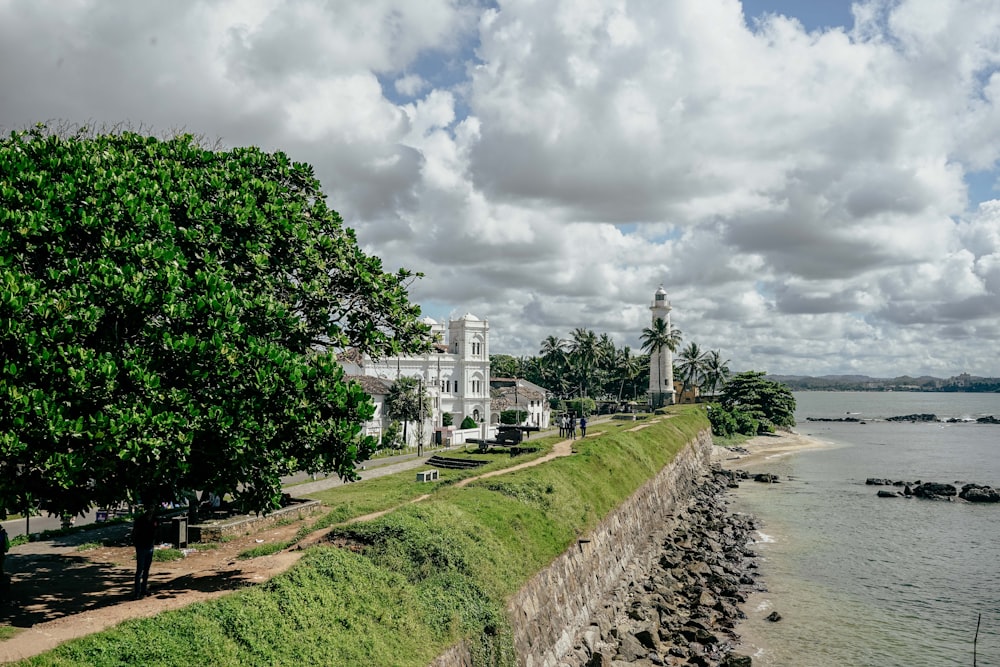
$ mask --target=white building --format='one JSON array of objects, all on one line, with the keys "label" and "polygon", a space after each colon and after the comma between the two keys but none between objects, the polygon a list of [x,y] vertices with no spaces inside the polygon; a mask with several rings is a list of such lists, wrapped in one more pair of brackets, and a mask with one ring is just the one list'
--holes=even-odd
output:
[{"label": "white building", "polygon": [[[650,375],[648,391],[652,407],[657,407],[674,403],[674,380],[673,373],[672,352],[666,348],[650,352]],[[670,317],[671,305],[667,298],[667,294],[662,285],[654,293],[654,298],[650,308],[652,316],[651,320],[654,324],[658,318],[664,320],[667,330],[671,329]]]},{"label": "white building", "polygon": [[491,378],[492,395],[493,399],[493,416],[492,423],[499,423],[501,411],[510,410],[517,410],[522,412],[520,425],[535,426],[546,430],[550,425],[551,412],[548,399],[549,393],[546,389],[522,378]]},{"label": "white building", "polygon": [[[414,377],[420,381],[431,401],[431,415],[425,424],[411,424],[408,430],[411,443],[428,444],[434,431],[442,426],[443,414],[451,413],[454,427],[459,427],[466,416],[480,424],[491,425],[489,346],[489,322],[468,313],[458,319],[450,321],[447,326],[427,317],[423,320],[437,340],[430,351],[418,356],[389,357],[374,361],[351,351],[341,354],[338,359],[347,376],[365,376],[382,380],[387,387],[400,377]],[[376,397],[376,419],[365,427],[366,434],[380,436],[382,428],[387,424],[378,405],[380,397]]]}]

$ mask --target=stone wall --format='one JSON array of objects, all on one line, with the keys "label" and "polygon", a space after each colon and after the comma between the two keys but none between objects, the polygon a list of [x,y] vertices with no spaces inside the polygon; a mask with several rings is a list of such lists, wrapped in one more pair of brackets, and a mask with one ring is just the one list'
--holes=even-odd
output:
[{"label": "stone wall", "polygon": [[[635,576],[637,572],[648,572],[659,555],[658,544],[676,526],[671,513],[689,499],[699,479],[709,471],[712,442],[710,431],[706,429],[680,451],[673,461],[604,519],[591,534],[585,536],[529,581],[511,600],[508,607],[519,664],[529,667],[555,667],[562,656],[568,653],[578,632],[586,627],[599,606],[607,603],[607,597],[623,587],[623,579]],[[447,667],[470,664],[467,651],[451,650],[432,663],[436,667]]]}]

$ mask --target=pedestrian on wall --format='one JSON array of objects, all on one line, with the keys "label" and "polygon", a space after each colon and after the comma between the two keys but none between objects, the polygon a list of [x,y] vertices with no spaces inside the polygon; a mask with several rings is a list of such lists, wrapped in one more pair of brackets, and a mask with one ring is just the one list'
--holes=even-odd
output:
[{"label": "pedestrian on wall", "polygon": [[581,416],[579,422],[581,433],[581,438],[586,437],[587,421],[585,416]]},{"label": "pedestrian on wall", "polygon": [[157,524],[155,508],[145,509],[138,517],[136,517],[133,525],[132,538],[135,549],[136,559],[136,570],[134,584],[133,599],[138,600],[148,594],[148,578],[153,556]]}]

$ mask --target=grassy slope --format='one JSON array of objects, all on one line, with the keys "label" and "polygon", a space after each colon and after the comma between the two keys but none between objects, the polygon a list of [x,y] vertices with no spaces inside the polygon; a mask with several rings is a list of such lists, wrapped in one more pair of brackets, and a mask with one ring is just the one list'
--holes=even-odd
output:
[{"label": "grassy slope", "polygon": [[[457,488],[448,483],[436,484],[431,499],[406,505],[377,520],[334,529],[334,535],[345,548],[313,547],[295,567],[265,584],[152,618],[126,622],[114,629],[72,642],[22,664],[37,665],[192,665],[276,665],[323,664],[424,665],[461,638],[472,637],[478,664],[515,664],[503,609],[505,599],[665,465],[708,422],[698,408],[679,408],[677,416],[632,434],[625,431],[634,423],[599,425],[594,432],[604,432],[576,443],[576,455]],[[412,472],[399,474],[398,488],[425,494],[431,485],[413,483]],[[342,487],[356,504],[363,484]],[[389,494],[394,503],[408,494],[400,491]],[[370,510],[374,502],[367,496],[359,504]],[[326,502],[338,502],[335,493]]]}]

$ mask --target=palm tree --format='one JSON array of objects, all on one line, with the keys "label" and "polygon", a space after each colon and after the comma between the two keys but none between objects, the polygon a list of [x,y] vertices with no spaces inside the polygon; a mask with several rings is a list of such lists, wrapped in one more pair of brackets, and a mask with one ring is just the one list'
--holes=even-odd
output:
[{"label": "palm tree", "polygon": [[682,397],[689,386],[692,387],[697,386],[702,383],[703,378],[707,363],[707,353],[702,350],[696,343],[692,342],[680,352],[677,366],[682,382]]},{"label": "palm tree", "polygon": [[578,328],[573,331],[571,343],[569,344],[570,350],[571,365],[575,373],[579,390],[581,396],[587,396],[593,369],[599,358],[599,345],[597,336],[593,331],[582,328]]},{"label": "palm tree", "polygon": [[621,401],[624,388],[626,381],[632,382],[642,371],[639,358],[632,354],[629,346],[625,345],[621,349],[618,354],[616,363],[621,382],[618,394],[618,401]]},{"label": "palm tree", "polygon": [[[652,356],[658,355],[665,349],[675,353],[681,341],[681,334],[680,330],[670,327],[663,318],[656,318],[652,323],[651,327],[644,328],[640,338],[642,342],[641,349],[647,352]],[[662,360],[656,364],[657,368],[657,379],[661,401],[663,393]]]},{"label": "palm tree", "polygon": [[704,383],[705,389],[714,395],[718,387],[725,384],[731,374],[728,364],[730,360],[722,360],[720,350],[713,350],[708,354],[704,371]]},{"label": "palm tree", "polygon": [[539,353],[541,357],[541,373],[545,380],[545,384],[551,387],[559,387],[561,394],[564,390],[565,379],[564,374],[567,363],[566,351],[569,341],[550,335],[543,340]]}]

